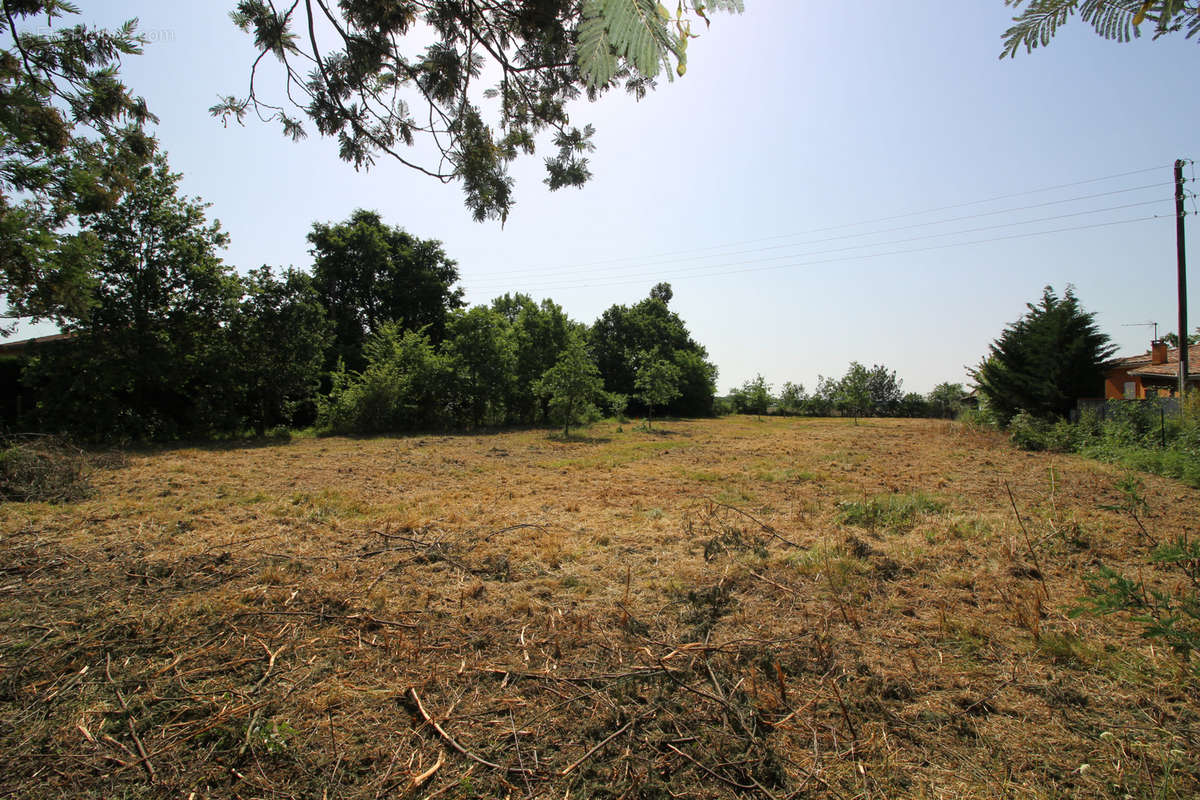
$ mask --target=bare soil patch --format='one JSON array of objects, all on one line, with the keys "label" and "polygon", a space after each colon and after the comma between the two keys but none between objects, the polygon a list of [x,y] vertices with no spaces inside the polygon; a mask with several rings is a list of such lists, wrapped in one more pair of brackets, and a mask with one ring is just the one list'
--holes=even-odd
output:
[{"label": "bare soil patch", "polygon": [[[1076,457],[1021,453],[992,435],[930,421],[734,419],[663,422],[652,433],[605,423],[567,442],[541,431],[472,436],[301,439],[274,446],[182,449],[127,454],[91,474],[91,496],[69,504],[0,503],[0,796],[252,798],[512,797],[597,798],[1194,797],[1200,794],[1200,690],[1172,654],[1155,647],[1126,616],[1069,618],[1087,573],[1103,562],[1172,591],[1173,573],[1147,568],[1135,523],[1115,509],[1119,469]],[[1196,532],[1200,491],[1144,475],[1150,527],[1165,536]]]}]

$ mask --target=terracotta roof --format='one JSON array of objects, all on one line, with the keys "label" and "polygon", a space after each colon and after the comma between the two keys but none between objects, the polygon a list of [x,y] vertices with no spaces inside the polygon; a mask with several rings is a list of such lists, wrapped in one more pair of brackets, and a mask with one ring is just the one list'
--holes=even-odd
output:
[{"label": "terracotta roof", "polygon": [[[1153,366],[1150,352],[1134,356],[1119,358],[1109,362],[1105,365],[1105,369],[1129,369],[1131,375],[1146,375],[1153,376],[1178,375],[1179,353],[1179,348],[1170,348],[1167,353],[1166,362]],[[1188,347],[1189,378],[1194,374],[1200,374],[1200,343]]]}]

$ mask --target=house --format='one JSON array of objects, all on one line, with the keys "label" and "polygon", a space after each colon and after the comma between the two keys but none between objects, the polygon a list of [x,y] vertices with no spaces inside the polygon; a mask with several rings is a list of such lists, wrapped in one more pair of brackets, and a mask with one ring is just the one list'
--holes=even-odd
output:
[{"label": "house", "polygon": [[[1153,340],[1150,351],[1143,354],[1114,360],[1105,364],[1105,399],[1144,399],[1157,396],[1174,396],[1178,393],[1179,359],[1179,348],[1171,348],[1163,341]],[[1189,372],[1187,383],[1189,389],[1200,387],[1200,344],[1189,346],[1188,352]]]}]

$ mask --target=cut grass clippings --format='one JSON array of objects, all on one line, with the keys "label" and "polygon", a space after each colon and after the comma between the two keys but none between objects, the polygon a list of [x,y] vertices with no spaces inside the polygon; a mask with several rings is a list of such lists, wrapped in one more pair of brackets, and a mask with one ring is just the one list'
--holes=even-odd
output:
[{"label": "cut grass clippings", "polygon": [[[731,419],[656,422],[653,436],[608,422],[565,442],[542,431],[452,437],[302,438],[263,447],[214,446],[135,453],[90,476],[92,494],[69,503],[0,503],[0,796],[31,798],[589,798],[1196,797],[1200,792],[1194,745],[1200,738],[1200,693],[1175,656],[1146,638],[1129,615],[1069,618],[1096,561],[1144,578],[1150,589],[1170,591],[1173,572],[1145,568],[1139,530],[1119,511],[1121,470],[1082,457],[1019,453],[998,436],[920,420]],[[1195,528],[1196,490],[1147,475],[1142,523],[1165,539]]]}]

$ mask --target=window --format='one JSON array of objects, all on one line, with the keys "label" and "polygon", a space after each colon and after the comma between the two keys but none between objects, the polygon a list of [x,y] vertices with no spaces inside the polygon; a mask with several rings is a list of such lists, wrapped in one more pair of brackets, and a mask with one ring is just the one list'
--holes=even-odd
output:
[{"label": "window", "polygon": [[1124,384],[1124,398],[1128,400],[1136,399],[1136,381],[1126,381]]}]

